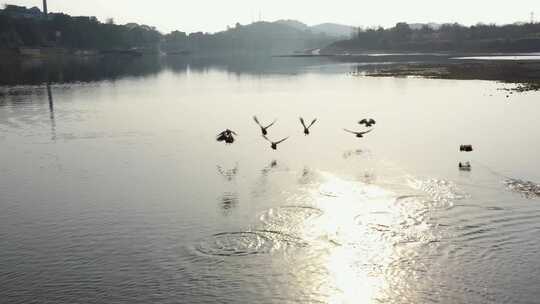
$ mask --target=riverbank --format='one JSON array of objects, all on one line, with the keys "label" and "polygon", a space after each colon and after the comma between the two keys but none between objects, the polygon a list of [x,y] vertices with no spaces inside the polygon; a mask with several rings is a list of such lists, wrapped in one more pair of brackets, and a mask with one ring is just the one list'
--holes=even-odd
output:
[{"label": "riverbank", "polygon": [[359,71],[355,74],[372,77],[419,77],[441,79],[482,80],[490,80],[517,84],[513,91],[523,92],[524,91],[540,91],[540,61],[487,61],[479,60],[477,61],[462,61],[438,63],[401,63],[375,67],[368,70]]}]

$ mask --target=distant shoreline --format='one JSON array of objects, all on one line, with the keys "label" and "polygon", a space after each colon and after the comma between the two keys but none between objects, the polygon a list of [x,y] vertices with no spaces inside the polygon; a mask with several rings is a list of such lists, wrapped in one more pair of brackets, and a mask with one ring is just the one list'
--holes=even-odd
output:
[{"label": "distant shoreline", "polygon": [[[273,62],[277,65],[281,64],[279,59],[283,59],[287,65],[303,65],[319,58],[326,63],[350,63],[353,75],[372,77],[418,77],[442,79],[487,80],[518,84],[514,91],[540,91],[540,60],[515,61],[505,60],[456,59],[456,57],[470,57],[503,55],[508,56],[525,54],[521,53],[499,53],[495,54],[483,53],[378,53],[361,54],[286,54],[278,55],[262,54],[249,59],[250,64],[257,67],[254,72],[261,72],[261,66],[271,68]],[[203,66],[208,62],[223,66],[231,66],[241,71],[246,68],[246,56],[222,53],[217,56],[205,56],[201,54],[193,54],[189,56],[161,56],[153,55],[143,56],[122,52],[92,54],[81,51],[77,53],[65,50],[60,52],[52,52],[53,56],[1,56],[0,67],[5,72],[0,79],[0,85],[37,84],[47,81],[62,82],[67,80],[82,81],[90,81],[110,78],[114,79],[126,75],[134,75],[155,74],[168,65],[181,70]]]},{"label": "distant shoreline", "polygon": [[522,61],[497,61],[475,60],[458,60],[460,61],[441,63],[399,63],[388,66],[380,66],[357,74],[370,77],[418,77],[438,79],[477,80],[486,80],[517,84],[516,88],[510,89],[517,92],[534,91],[540,91],[540,60]]}]

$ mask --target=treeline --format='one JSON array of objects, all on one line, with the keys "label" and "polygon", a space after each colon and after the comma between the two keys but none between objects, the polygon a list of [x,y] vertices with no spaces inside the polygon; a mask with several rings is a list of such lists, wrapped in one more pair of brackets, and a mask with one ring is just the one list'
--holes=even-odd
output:
[{"label": "treeline", "polygon": [[44,16],[37,7],[29,9],[20,6],[8,5],[5,10],[0,10],[0,49],[24,47],[43,47],[50,46],[73,49],[92,50],[103,50],[141,48],[152,48],[171,53],[229,53],[239,52],[244,53],[265,52],[274,54],[287,53],[309,49],[321,48],[339,39],[321,33],[314,33],[310,30],[302,30],[283,24],[275,22],[258,22],[248,25],[235,24],[236,26],[214,34],[199,32],[188,34],[178,31],[163,35],[152,27],[134,24],[116,25],[112,20],[102,23],[94,17],[74,17],[64,14],[55,13]]},{"label": "treeline", "polygon": [[372,51],[383,50],[406,51],[421,51],[425,52],[434,51],[479,52],[525,52],[540,51],[540,23],[513,24],[501,26],[493,25],[476,25],[468,27],[457,24],[444,24],[436,29],[427,25],[414,29],[406,23],[398,23],[393,28],[385,29],[380,27],[373,29],[359,29],[353,39],[337,42],[326,49],[327,52],[346,51]]},{"label": "treeline", "polygon": [[33,47],[41,47],[50,46],[80,49],[100,50],[121,48],[144,47],[155,45],[160,42],[162,36],[158,31],[147,26],[140,26],[135,24],[125,25],[115,25],[110,19],[108,23],[99,22],[95,17],[74,17],[64,14],[50,14],[46,17],[38,18],[20,18],[12,16],[3,9],[0,13],[0,48]]},{"label": "treeline", "polygon": [[257,22],[247,25],[242,25],[238,23],[235,26],[224,31],[213,34],[199,32],[188,34],[182,32],[176,31],[164,36],[163,50],[171,52],[182,50],[181,51],[202,53],[223,52],[245,52],[249,53],[258,52],[266,52],[274,54],[287,53],[325,47],[331,43],[335,42],[337,39],[321,33],[314,33],[309,30],[302,30],[283,24],[275,22]]}]

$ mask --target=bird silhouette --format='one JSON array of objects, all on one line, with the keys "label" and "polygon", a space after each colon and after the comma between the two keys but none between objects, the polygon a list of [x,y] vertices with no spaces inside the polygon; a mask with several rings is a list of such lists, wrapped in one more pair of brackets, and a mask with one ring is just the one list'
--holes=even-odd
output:
[{"label": "bird silhouette", "polygon": [[277,120],[275,120],[270,124],[266,126],[266,127],[261,124],[258,119],[257,116],[253,116],[254,121],[256,122],[261,129],[262,135],[266,135],[268,134],[267,129],[274,125],[275,124]]},{"label": "bird silhouette", "polygon": [[287,137],[278,141],[274,142],[269,139],[264,135],[263,134],[263,138],[269,142],[271,143],[271,147],[273,150],[277,150],[277,145],[283,142],[289,138],[290,137]]},{"label": "bird silhouette", "polygon": [[304,129],[304,133],[306,136],[310,134],[309,128],[310,129],[317,121],[316,117],[314,120],[313,120],[309,126],[306,126],[304,119],[301,117],[300,116],[300,121]]},{"label": "bird silhouette", "polygon": [[342,129],[345,131],[356,135],[356,137],[361,138],[366,134],[372,131],[373,131],[373,129],[367,130],[368,131],[358,132],[353,131],[346,129]]},{"label": "bird silhouette", "polygon": [[472,145],[461,145],[460,147],[460,151],[463,152],[472,152],[473,150],[473,149]]},{"label": "bird silhouette", "polygon": [[469,171],[471,170],[471,166],[470,162],[467,161],[463,163],[461,162],[459,162],[459,169],[462,171]]},{"label": "bird silhouette", "polygon": [[219,142],[225,141],[225,143],[230,144],[234,143],[235,139],[234,139],[233,135],[237,135],[237,133],[229,129],[226,129],[226,130],[220,133],[216,136],[216,140]]},{"label": "bird silhouette", "polygon": [[362,120],[357,123],[359,124],[367,126],[365,127],[370,127],[376,124],[376,121],[375,120],[370,118],[371,119],[362,119]]}]

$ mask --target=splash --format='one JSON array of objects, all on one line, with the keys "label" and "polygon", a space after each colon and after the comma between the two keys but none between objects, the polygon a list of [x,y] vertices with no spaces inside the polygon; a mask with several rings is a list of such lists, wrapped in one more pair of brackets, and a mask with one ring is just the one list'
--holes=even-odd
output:
[{"label": "splash", "polygon": [[507,189],[521,194],[528,198],[536,198],[540,197],[540,184],[535,183],[530,181],[526,181],[518,179],[513,179],[511,178],[504,181],[506,185]]}]

